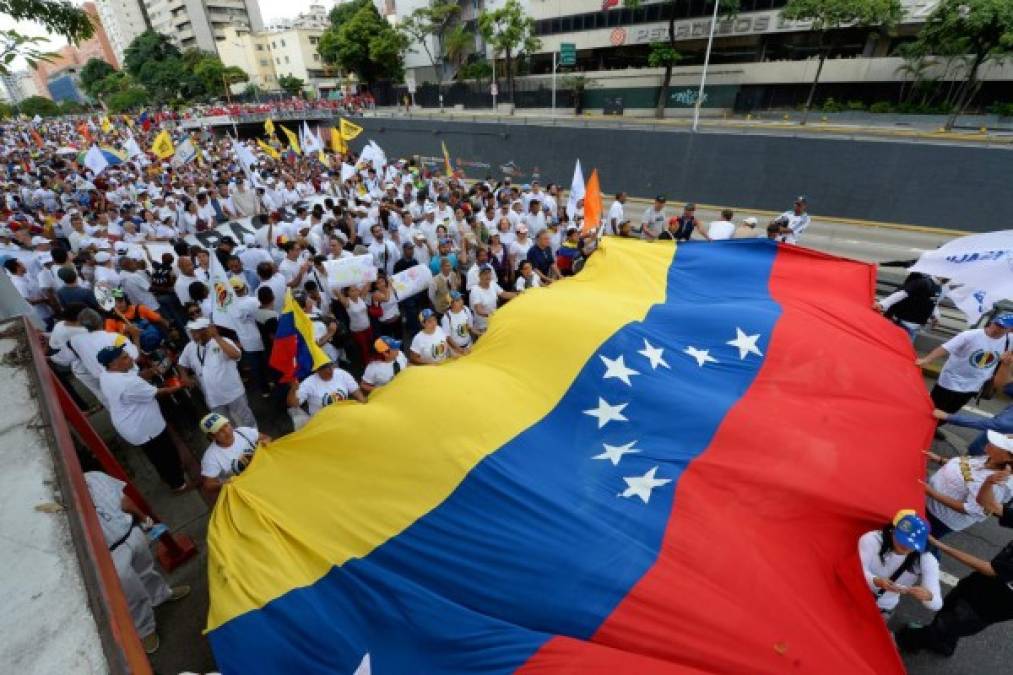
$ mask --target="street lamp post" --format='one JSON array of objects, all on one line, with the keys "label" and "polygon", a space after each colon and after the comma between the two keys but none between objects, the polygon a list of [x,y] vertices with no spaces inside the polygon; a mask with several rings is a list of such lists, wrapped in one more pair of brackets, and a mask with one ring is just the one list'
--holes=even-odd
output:
[{"label": "street lamp post", "polygon": [[714,36],[718,14],[720,6],[720,0],[714,0],[714,10],[709,35],[699,90],[697,98],[695,102],[692,129],[695,133],[698,129],[700,110],[702,104],[707,74]]}]

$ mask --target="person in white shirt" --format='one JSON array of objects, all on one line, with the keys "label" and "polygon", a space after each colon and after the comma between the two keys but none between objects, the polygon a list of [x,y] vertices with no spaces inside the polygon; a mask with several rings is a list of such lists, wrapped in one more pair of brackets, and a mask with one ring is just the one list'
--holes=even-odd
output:
[{"label": "person in white shirt", "polygon": [[258,264],[256,269],[257,275],[260,281],[260,286],[266,286],[272,289],[274,300],[274,310],[280,312],[284,305],[288,285],[286,279],[281,273],[277,272],[275,266],[269,262],[263,262]]},{"label": "person in white shirt", "polygon": [[287,403],[290,408],[297,408],[305,404],[309,415],[313,416],[322,409],[338,401],[343,401],[353,398],[361,403],[365,402],[365,397],[352,376],[346,371],[335,366],[333,362],[327,362],[297,385],[290,388]]},{"label": "person in white shirt", "polygon": [[900,510],[891,522],[881,529],[867,532],[859,538],[858,547],[865,580],[876,601],[878,607],[885,620],[889,619],[899,602],[902,595],[907,595],[921,602],[926,609],[934,612],[941,609],[943,602],[939,579],[939,564],[936,558],[926,551],[929,533],[929,525],[912,510]]},{"label": "person in white shirt", "polygon": [[108,407],[112,423],[118,434],[127,442],[142,449],[165,483],[175,492],[185,491],[188,486],[178,452],[167,430],[167,426],[156,399],[159,396],[170,395],[182,388],[181,384],[158,388],[142,379],[135,371],[133,358],[123,345],[102,347],[95,355],[96,361],[105,369],[100,378],[100,385]]},{"label": "person in white shirt", "polygon": [[621,225],[627,221],[624,212],[624,207],[627,197],[626,192],[619,192],[616,196],[614,201],[610,206],[606,219],[607,228],[605,233],[616,235],[620,234]]},{"label": "person in white shirt", "polygon": [[[933,537],[940,539],[950,532],[963,530],[994,515],[1001,514],[1003,504],[1013,498],[1013,479],[1010,474],[1013,463],[1013,439],[991,429],[988,433],[984,456],[958,456],[945,461],[940,469],[934,473],[925,486],[927,514]],[[929,459],[943,463],[944,459],[930,452]]]},{"label": "person in white shirt", "polygon": [[527,260],[523,260],[517,270],[518,274],[515,284],[515,290],[520,293],[529,288],[536,288],[542,286],[539,276],[534,271],[531,261]]},{"label": "person in white shirt", "polygon": [[197,281],[203,281],[196,276],[193,262],[191,258],[187,256],[181,256],[178,260],[178,273],[177,278],[174,284],[174,291],[182,306],[192,301],[189,291],[191,284]]},{"label": "person in white shirt", "polygon": [[1009,333],[1013,326],[1013,314],[1003,313],[992,317],[984,328],[963,331],[916,361],[916,365],[921,368],[945,355],[947,359],[930,394],[935,407],[948,413],[955,413],[974,397],[981,389],[984,383],[992,377],[1004,353],[1011,351]]},{"label": "person in white shirt", "polygon": [[240,474],[249,464],[258,449],[270,442],[270,438],[253,427],[234,427],[225,416],[217,413],[209,413],[199,421],[199,428],[207,437],[210,442],[201,459],[202,488],[211,498],[216,499],[223,485],[230,479]]},{"label": "person in white shirt", "polygon": [[449,358],[452,350],[451,346],[448,342],[447,335],[438,325],[436,313],[431,309],[426,308],[419,313],[419,320],[422,328],[413,338],[409,352],[410,363],[417,365],[429,365],[441,363]]},{"label": "person in white shirt", "polygon": [[49,300],[35,281],[27,273],[25,265],[15,258],[9,258],[3,262],[5,269],[14,287],[27,303],[33,307],[39,319],[44,325],[48,326],[53,315]]},{"label": "person in white shirt", "polygon": [[178,360],[183,381],[188,387],[199,383],[209,409],[235,420],[239,425],[256,427],[256,420],[249,406],[237,364],[242,354],[241,350],[230,340],[221,336],[208,319],[202,317],[189,322],[186,327],[192,339],[183,350]]},{"label": "person in white shirt", "polygon": [[157,312],[159,308],[158,300],[150,290],[151,286],[150,278],[146,269],[144,261],[127,255],[121,262],[121,267],[123,271],[121,275],[121,286],[131,303],[137,305],[142,305],[153,311]]},{"label": "person in white shirt", "polygon": [[[52,357],[54,362],[70,367],[73,374],[95,397],[101,405],[108,408],[108,403],[100,385],[100,378],[105,369],[97,360],[97,354],[103,347],[124,345],[131,358],[137,358],[138,352],[136,345],[120,334],[103,330],[104,321],[96,311],[91,309],[83,309],[78,316],[78,321],[87,332],[75,334],[69,337],[61,351]],[[135,327],[131,326],[134,335],[138,334]]]},{"label": "person in white shirt", "polygon": [[269,396],[269,385],[267,377],[268,364],[263,340],[255,318],[261,306],[256,298],[250,295],[249,289],[244,278],[239,276],[234,276],[228,279],[236,297],[230,309],[230,313],[236,325],[235,329],[243,352],[240,361],[240,368],[249,373],[253,383],[264,397]]},{"label": "person in white shirt", "polygon": [[657,195],[652,205],[646,208],[642,217],[641,234],[642,238],[649,241],[652,241],[658,238],[664,230],[667,222],[667,214],[665,210],[666,198],[661,195]]},{"label": "person in white shirt", "polygon": [[712,241],[729,239],[733,237],[736,227],[732,219],[735,213],[730,209],[723,209],[721,213],[722,220],[713,221],[708,225],[707,238]]},{"label": "person in white shirt", "polygon": [[511,262],[511,269],[515,271],[522,261],[526,259],[529,251],[535,242],[528,234],[528,227],[523,223],[517,226],[516,233],[516,239],[507,246]]},{"label": "person in white shirt", "polygon": [[361,385],[363,390],[368,393],[387,384],[408,366],[408,360],[401,351],[401,342],[391,337],[383,336],[375,341],[373,347],[380,358],[369,363],[364,372]]},{"label": "person in white shirt", "polygon": [[160,643],[153,608],[165,602],[177,601],[188,596],[192,589],[187,585],[170,587],[155,567],[146,533],[155,523],[124,492],[126,483],[100,471],[88,471],[83,476],[101,528],[135,627],[145,653],[150,655],[156,652]]},{"label": "person in white shirt", "polygon": [[525,224],[532,239],[536,238],[539,233],[546,229],[547,225],[542,203],[539,199],[531,199],[528,212],[524,214],[521,222]]},{"label": "person in white shirt", "polygon": [[491,266],[487,265],[480,269],[479,276],[479,284],[472,288],[469,294],[470,305],[474,316],[473,326],[476,333],[480,335],[485,333],[488,328],[489,317],[496,311],[499,299],[508,300],[516,296],[516,292],[505,291],[493,280],[494,274]]},{"label": "person in white shirt", "polygon": [[449,309],[441,319],[441,328],[446,335],[451,346],[457,348],[462,355],[468,353],[474,341],[473,330],[473,312],[465,306],[462,294],[456,290],[450,292],[451,304]]},{"label": "person in white shirt", "polygon": [[94,268],[94,286],[105,286],[109,288],[119,288],[121,284],[121,274],[113,268],[113,257],[108,251],[100,251],[95,254],[94,259],[96,264]]},{"label": "person in white shirt", "polygon": [[372,255],[375,267],[389,276],[394,275],[394,266],[401,256],[400,252],[396,243],[387,238],[381,225],[375,223],[370,229],[374,241],[367,246],[368,252]]},{"label": "person in white shirt", "polygon": [[778,240],[786,243],[797,244],[802,235],[810,224],[811,220],[807,212],[807,198],[803,196],[798,196],[795,201],[792,210],[784,212],[771,223],[778,225],[777,236]]}]

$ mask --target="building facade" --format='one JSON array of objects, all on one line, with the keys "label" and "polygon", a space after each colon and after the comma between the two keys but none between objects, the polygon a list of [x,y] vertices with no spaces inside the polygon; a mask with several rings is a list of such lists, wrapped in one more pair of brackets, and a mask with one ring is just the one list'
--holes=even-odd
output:
[{"label": "building facade", "polygon": [[9,102],[16,104],[26,99],[34,96],[43,95],[38,88],[32,72],[28,70],[24,70],[4,75],[0,78],[0,82]]},{"label": "building facade", "polygon": [[[114,67],[118,66],[119,62],[104,28],[98,9],[93,2],[85,2],[81,8],[91,17],[95,30],[93,37],[76,46],[67,45],[58,50],[50,61],[39,62],[32,72],[35,88],[39,95],[52,97],[49,88],[50,78],[61,72],[68,71],[75,73],[93,57],[105,61]],[[60,91],[65,91],[66,87],[61,87]]]},{"label": "building facade", "polygon": [[152,29],[171,38],[182,49],[196,48],[212,53],[218,53],[218,42],[225,40],[225,30],[230,27],[240,30],[258,32],[264,30],[258,0],[139,0],[143,5],[144,11]]},{"label": "building facade", "polygon": [[124,51],[131,41],[150,27],[146,13],[145,7],[140,0],[96,0],[98,12],[109,39],[110,43],[118,61],[122,64]]},{"label": "building facade", "polygon": [[[588,108],[601,107],[605,98],[621,98],[626,108],[653,108],[664,70],[648,66],[652,43],[667,42],[669,22],[674,19],[675,46],[681,57],[673,72],[666,108],[687,110],[695,105],[714,9],[714,0],[643,0],[636,9],[600,0],[520,0],[527,14],[532,18],[541,47],[518,62],[519,87],[530,89],[551,87],[553,57],[565,43],[576,49],[576,66],[557,69],[559,74],[581,73],[593,84],[583,93]],[[797,106],[803,101],[816,72],[820,50],[819,35],[808,22],[790,21],[781,16],[787,0],[742,0],[735,17],[718,17],[708,73],[704,107],[742,109]],[[831,96],[842,102],[850,99],[898,101],[912,79],[910,66],[898,54],[898,48],[915,37],[940,0],[901,0],[905,13],[899,25],[889,32],[873,28],[846,27],[828,32],[829,53],[822,72],[817,102]],[[978,101],[1013,100],[1013,63],[986,66],[981,74],[985,83]],[[406,68],[419,82],[435,80],[423,49],[417,44],[406,58]],[[928,78],[944,81],[963,79],[963,70],[940,58],[924,72]],[[427,0],[385,0],[380,7],[393,11],[392,22],[400,21]],[[476,14],[502,5],[505,0],[462,0],[462,21],[467,11]],[[478,52],[487,60],[502,59],[477,38]]]},{"label": "building facade", "polygon": [[239,67],[250,77],[249,82],[232,85],[234,93],[243,90],[248,84],[253,85],[266,92],[272,92],[278,89],[276,74],[270,48],[269,33],[257,33],[233,27],[228,27],[223,30],[223,39],[217,42],[219,56],[225,65]]},{"label": "building facade", "polygon": [[[250,83],[267,92],[274,93],[279,91],[278,78],[289,76],[301,79],[315,95],[325,97],[338,87],[339,81],[336,70],[324,63],[317,50],[324,28],[291,27],[286,29],[258,32],[253,32],[235,28],[228,28],[223,31],[223,38],[217,42],[219,55],[224,65],[241,67],[250,77]],[[236,85],[235,89],[241,89],[244,85]]]}]

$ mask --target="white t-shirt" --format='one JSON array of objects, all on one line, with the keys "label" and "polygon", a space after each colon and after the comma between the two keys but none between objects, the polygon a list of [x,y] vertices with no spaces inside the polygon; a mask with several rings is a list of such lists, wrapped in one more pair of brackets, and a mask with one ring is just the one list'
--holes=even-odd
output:
[{"label": "white t-shirt", "polygon": [[796,243],[810,223],[810,216],[806,213],[797,216],[792,209],[781,214],[780,218],[787,218],[787,226],[790,232],[781,236],[781,240],[787,243]]},{"label": "white t-shirt", "polygon": [[374,387],[382,386],[388,383],[400,372],[408,366],[408,361],[403,352],[399,352],[395,360],[391,362],[381,361],[374,361],[368,364],[362,377],[362,381]]},{"label": "white t-shirt", "polygon": [[106,371],[100,375],[100,387],[107,400],[112,424],[121,437],[132,445],[138,446],[158,436],[167,426],[159,408],[156,398],[157,388],[130,371],[125,373]]},{"label": "white t-shirt", "polygon": [[624,208],[622,203],[618,201],[614,201],[610,206],[606,222],[607,228],[607,232],[614,234],[618,234],[620,224],[625,221],[624,212]]},{"label": "white t-shirt", "polygon": [[985,382],[993,375],[1003,351],[1008,348],[1007,336],[991,338],[986,335],[984,329],[972,329],[960,333],[942,345],[949,355],[947,360],[940,373],[938,380],[939,385],[952,391],[961,392],[977,392]]},{"label": "white t-shirt", "polygon": [[348,399],[359,388],[352,376],[341,368],[334,367],[331,379],[325,381],[315,372],[300,383],[297,392],[297,399],[301,405],[306,402],[309,414],[313,415],[321,409],[337,401]]},{"label": "white t-shirt", "polygon": [[657,238],[664,231],[666,222],[666,213],[664,207],[659,211],[655,209],[653,204],[645,209],[642,219],[644,231],[644,238]]},{"label": "white t-shirt", "polygon": [[[225,405],[243,396],[245,392],[239,373],[236,360],[229,358],[213,338],[204,345],[200,345],[195,341],[188,342],[179,359],[180,365],[194,372],[199,382],[209,408]],[[226,338],[221,338],[231,345],[236,345]]]},{"label": "white t-shirt", "polygon": [[[966,513],[961,513],[950,508],[930,497],[926,501],[926,510],[954,531],[959,531],[988,518],[982,507],[976,500],[985,480],[994,472],[983,467],[989,458],[983,456],[975,457],[962,456],[949,459],[929,480],[930,485],[941,494],[961,502]],[[993,495],[998,503],[1002,504],[1013,498],[1013,478],[1006,481],[993,484]]]},{"label": "white t-shirt", "polygon": [[525,241],[516,240],[509,244],[509,253],[512,259],[512,263],[514,267],[519,266],[522,261],[526,259],[528,252],[534,244],[534,241],[529,237],[524,240]]},{"label": "white t-shirt", "polygon": [[732,238],[736,228],[735,224],[729,221],[721,220],[710,222],[708,229],[708,237],[712,240],[723,240]]},{"label": "white t-shirt", "polygon": [[259,303],[255,298],[248,296],[237,297],[231,309],[231,315],[236,325],[236,331],[243,351],[250,352],[259,352],[264,351],[263,340],[256,322],[256,314],[259,309]]},{"label": "white t-shirt", "polygon": [[247,427],[233,428],[234,438],[233,442],[229,447],[224,447],[213,441],[205,451],[201,461],[201,476],[223,480],[239,474],[239,468],[237,460],[241,459],[243,455],[248,453],[252,454],[256,451],[259,434],[257,428]]},{"label": "white t-shirt", "polygon": [[[495,281],[491,281],[488,289],[484,289],[479,284],[472,288],[469,295],[470,306],[474,314],[474,328],[480,333],[484,333],[488,327],[488,318],[496,311],[499,293],[503,292],[501,288]],[[482,316],[483,313],[488,316]]]},{"label": "white t-shirt", "polygon": [[446,343],[447,335],[438,325],[431,335],[422,330],[414,336],[410,348],[413,353],[417,355],[422,362],[427,364],[440,363],[449,358],[449,349]]},{"label": "white t-shirt", "polygon": [[349,299],[347,307],[347,311],[349,318],[349,329],[353,332],[358,332],[367,330],[370,326],[367,303],[361,297],[355,300]]},{"label": "white t-shirt", "polygon": [[529,283],[522,275],[519,275],[515,283],[515,291],[522,292],[528,288],[540,287],[541,285],[540,278],[533,272]]},{"label": "white t-shirt", "polygon": [[470,309],[463,306],[459,312],[448,311],[443,316],[441,320],[441,327],[443,332],[447,335],[449,340],[456,346],[460,348],[466,348],[471,346],[473,339],[470,331],[470,327],[473,322],[473,314]]},{"label": "white t-shirt", "polygon": [[[905,561],[908,556],[899,554],[891,549],[884,554],[881,561],[879,552],[883,542],[882,531],[877,530],[864,533],[859,539],[858,546],[864,574],[868,587],[877,596],[877,605],[882,611],[889,612],[896,608],[901,596],[895,592],[884,591],[881,595],[872,580],[878,577],[889,580]],[[898,577],[893,583],[904,587],[921,586],[932,593],[932,599],[921,603],[931,611],[938,611],[942,606],[942,594],[939,585],[939,565],[937,559],[930,553],[924,552],[919,555],[917,563]]]},{"label": "white t-shirt", "polygon": [[285,279],[286,283],[290,284],[298,275],[303,263],[301,259],[292,260],[292,259],[286,257],[278,266],[278,270]]}]

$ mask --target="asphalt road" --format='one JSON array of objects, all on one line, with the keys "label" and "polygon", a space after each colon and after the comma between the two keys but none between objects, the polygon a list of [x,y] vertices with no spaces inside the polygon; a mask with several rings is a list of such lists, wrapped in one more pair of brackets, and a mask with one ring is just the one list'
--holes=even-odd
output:
[{"label": "asphalt road", "polygon": [[[979,634],[961,641],[954,656],[947,658],[927,653],[903,656],[911,675],[999,675],[1013,672],[1013,621],[987,628]],[[948,544],[989,561],[1013,536],[1013,530],[999,527],[995,518],[964,531],[951,534],[944,540]],[[967,444],[977,432],[944,425],[943,432],[948,441],[934,441],[933,451],[947,458],[964,452]],[[931,621],[932,614],[915,601],[903,598],[889,625],[894,630],[911,621],[927,624]],[[952,582],[970,573],[970,569],[944,555],[941,561],[944,580]],[[987,401],[980,407],[986,411],[996,411],[1010,402]],[[943,592],[948,593],[953,585],[943,584]]]}]

